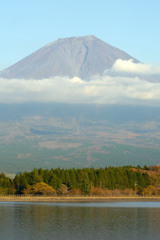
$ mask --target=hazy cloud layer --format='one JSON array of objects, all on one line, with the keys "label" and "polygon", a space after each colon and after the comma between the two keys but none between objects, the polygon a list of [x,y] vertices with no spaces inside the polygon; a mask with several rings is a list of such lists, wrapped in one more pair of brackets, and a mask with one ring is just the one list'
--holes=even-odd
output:
[{"label": "hazy cloud layer", "polygon": [[[11,79],[6,79],[0,78],[0,103],[13,103],[36,102],[43,102],[80,103],[111,104],[125,104],[148,105],[160,105],[160,81],[153,82],[148,80],[148,76],[156,75],[156,79],[160,79],[160,67],[153,67],[149,64],[135,63],[132,60],[128,61],[117,60],[111,69],[107,71],[105,76],[95,76],[88,82],[84,81],[77,77],[72,78],[64,77],[54,77],[49,79],[37,80]],[[121,73],[127,73],[127,76],[123,74]],[[130,72],[132,76],[129,76]]]}]

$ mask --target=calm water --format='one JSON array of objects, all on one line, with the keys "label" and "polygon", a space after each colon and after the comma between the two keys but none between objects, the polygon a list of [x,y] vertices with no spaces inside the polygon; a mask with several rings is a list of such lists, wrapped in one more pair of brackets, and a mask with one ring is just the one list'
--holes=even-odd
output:
[{"label": "calm water", "polygon": [[32,239],[37,240],[41,239],[45,240],[49,239],[60,240],[92,240],[100,240],[104,239],[113,240],[131,240],[135,239],[140,240],[160,240],[160,202],[114,202],[112,203],[37,203],[0,203],[0,239],[7,240],[27,240]]}]

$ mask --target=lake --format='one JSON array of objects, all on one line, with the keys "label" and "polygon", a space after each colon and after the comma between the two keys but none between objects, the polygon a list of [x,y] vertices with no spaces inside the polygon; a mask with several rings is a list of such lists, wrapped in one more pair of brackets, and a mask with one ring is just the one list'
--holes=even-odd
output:
[{"label": "lake", "polygon": [[105,239],[112,240],[160,240],[160,202],[116,202],[94,203],[24,203],[2,202],[0,204],[0,239],[7,240],[27,240],[31,239],[38,240],[47,240],[51,239],[56,240],[101,240]]}]

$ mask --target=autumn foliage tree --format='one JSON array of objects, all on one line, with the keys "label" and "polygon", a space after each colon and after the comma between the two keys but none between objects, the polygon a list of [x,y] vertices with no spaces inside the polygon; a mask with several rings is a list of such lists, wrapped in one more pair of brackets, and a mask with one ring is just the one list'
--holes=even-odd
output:
[{"label": "autumn foliage tree", "polygon": [[43,182],[39,182],[41,183],[37,183],[33,185],[28,185],[23,191],[24,194],[28,194],[43,195],[56,195],[56,191],[50,186],[47,184]]}]

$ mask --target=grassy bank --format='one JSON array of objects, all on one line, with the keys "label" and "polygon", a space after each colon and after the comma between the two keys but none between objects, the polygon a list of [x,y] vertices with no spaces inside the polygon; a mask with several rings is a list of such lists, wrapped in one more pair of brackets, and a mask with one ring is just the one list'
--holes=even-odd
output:
[{"label": "grassy bank", "polygon": [[0,202],[101,202],[120,201],[160,201],[160,196],[154,196],[148,197],[136,196],[130,197],[132,196],[125,196],[111,197],[107,197],[101,196],[103,197],[97,196],[98,197],[88,196],[76,196],[74,197],[68,196],[29,196],[0,196]]}]

